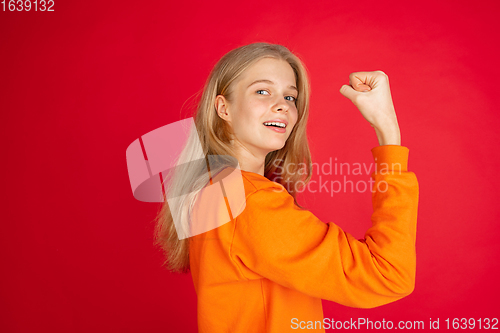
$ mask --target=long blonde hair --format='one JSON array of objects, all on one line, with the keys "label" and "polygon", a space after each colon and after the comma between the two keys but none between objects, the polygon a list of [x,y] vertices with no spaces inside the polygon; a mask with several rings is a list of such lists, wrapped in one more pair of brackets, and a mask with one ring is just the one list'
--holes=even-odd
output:
[{"label": "long blonde hair", "polygon": [[[230,144],[231,136],[231,130],[227,122],[219,117],[215,108],[215,100],[217,95],[223,95],[227,100],[232,101],[232,83],[248,68],[260,59],[267,57],[288,61],[294,72],[298,91],[296,102],[298,117],[296,124],[283,148],[272,152],[266,156],[264,174],[266,178],[282,184],[293,197],[296,205],[302,208],[297,202],[296,194],[302,190],[311,178],[311,160],[306,131],[308,115],[310,90],[307,72],[300,59],[282,45],[263,43],[253,43],[236,48],[224,55],[213,68],[207,80],[194,117],[196,129],[204,155],[223,155],[236,157],[235,153]],[[179,239],[166,197],[155,219],[155,245],[160,247],[165,255],[164,265],[172,272],[185,273],[189,272],[189,238]],[[181,218],[189,219],[189,210],[195,199],[194,195],[189,197],[182,203],[186,208]],[[190,186],[197,181],[192,181]]]}]

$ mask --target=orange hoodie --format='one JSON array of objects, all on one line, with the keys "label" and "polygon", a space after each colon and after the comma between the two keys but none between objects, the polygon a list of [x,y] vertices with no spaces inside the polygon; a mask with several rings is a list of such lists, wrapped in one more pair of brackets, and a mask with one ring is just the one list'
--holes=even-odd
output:
[{"label": "orange hoodie", "polygon": [[376,146],[371,150],[376,164],[376,171],[371,176],[374,181],[372,197],[373,207],[372,224],[361,241],[342,230],[332,222],[324,223],[311,212],[298,208],[294,203],[293,197],[280,185],[256,173],[242,171],[246,198],[246,209],[231,221],[217,228],[190,238],[190,268],[198,300],[198,326],[201,333],[249,332],[270,333],[295,332],[300,328],[309,328],[307,332],[325,332],[321,299],[333,301],[347,306],[363,308],[375,307],[395,301],[411,293],[414,287],[416,262],[415,245],[418,197],[418,183],[415,174],[407,171],[408,147],[393,145]]}]

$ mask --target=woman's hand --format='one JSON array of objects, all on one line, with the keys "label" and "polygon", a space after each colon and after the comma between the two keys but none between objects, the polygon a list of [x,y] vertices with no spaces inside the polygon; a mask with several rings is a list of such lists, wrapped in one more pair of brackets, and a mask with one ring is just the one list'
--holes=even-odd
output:
[{"label": "woman's hand", "polygon": [[341,94],[353,102],[363,116],[375,130],[380,145],[401,145],[400,131],[391,95],[388,76],[383,71],[374,71],[372,72],[359,72],[351,73],[349,77],[350,85],[343,85],[340,90]]}]

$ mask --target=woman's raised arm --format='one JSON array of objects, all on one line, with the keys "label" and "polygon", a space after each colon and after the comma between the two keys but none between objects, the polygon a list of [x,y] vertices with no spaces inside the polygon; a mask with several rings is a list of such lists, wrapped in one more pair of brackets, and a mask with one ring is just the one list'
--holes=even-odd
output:
[{"label": "woman's raised arm", "polygon": [[291,195],[273,185],[266,188],[257,189],[247,197],[247,208],[236,219],[230,254],[243,276],[250,280],[265,277],[277,283],[315,297],[329,300],[352,307],[370,308],[395,301],[411,293],[414,287],[416,258],[415,249],[418,196],[418,182],[414,173],[407,171],[408,148],[396,144],[373,147],[372,152],[377,168],[371,176],[374,180],[372,198],[373,205],[372,224],[362,240],[358,240],[332,222],[324,223],[309,211],[297,208]]}]

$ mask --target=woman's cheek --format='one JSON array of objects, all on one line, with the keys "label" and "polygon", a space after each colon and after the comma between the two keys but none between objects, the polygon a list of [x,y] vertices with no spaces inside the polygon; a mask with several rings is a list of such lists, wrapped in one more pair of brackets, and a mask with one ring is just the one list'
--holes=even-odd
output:
[{"label": "woman's cheek", "polygon": [[272,107],[268,103],[263,100],[260,100],[258,99],[254,101],[253,105],[255,109],[264,110],[268,108],[270,109]]},{"label": "woman's cheek", "polygon": [[295,125],[297,121],[298,117],[298,112],[296,108],[293,108],[292,110],[293,124]]}]

